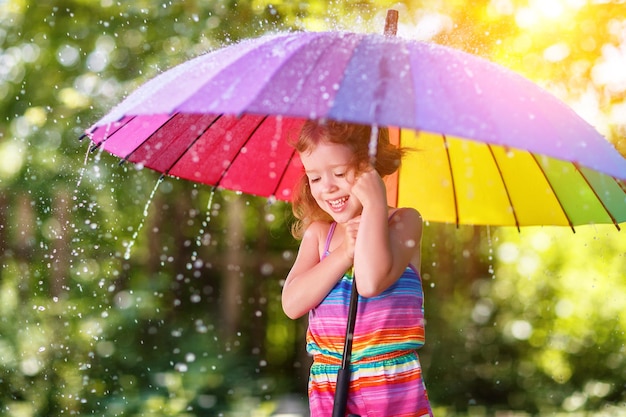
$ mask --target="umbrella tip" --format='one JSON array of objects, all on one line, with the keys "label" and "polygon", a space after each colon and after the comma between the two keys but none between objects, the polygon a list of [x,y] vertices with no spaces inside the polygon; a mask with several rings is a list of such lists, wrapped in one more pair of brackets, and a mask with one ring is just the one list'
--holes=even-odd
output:
[{"label": "umbrella tip", "polygon": [[385,24],[384,35],[389,36],[395,36],[397,32],[397,28],[398,16],[399,15],[398,11],[393,9],[388,9]]}]

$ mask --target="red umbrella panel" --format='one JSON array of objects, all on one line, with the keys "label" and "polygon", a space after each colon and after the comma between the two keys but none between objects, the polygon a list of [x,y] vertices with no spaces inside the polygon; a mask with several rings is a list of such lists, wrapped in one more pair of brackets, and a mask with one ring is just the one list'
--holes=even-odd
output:
[{"label": "red umbrella panel", "polygon": [[[265,197],[273,196],[282,200],[290,200],[292,186],[302,173],[300,160],[286,138],[297,135],[305,120],[299,119],[288,119],[283,122],[282,118],[249,115],[242,117],[227,115],[178,114],[174,117],[166,116],[143,116],[141,123],[133,123],[125,120],[112,125],[115,134],[105,133],[101,138],[107,150],[112,146],[117,146],[114,142],[121,138],[121,142],[115,153],[126,159],[171,176]],[[98,136],[91,138],[98,144]],[[124,137],[134,138],[127,141]]]}]

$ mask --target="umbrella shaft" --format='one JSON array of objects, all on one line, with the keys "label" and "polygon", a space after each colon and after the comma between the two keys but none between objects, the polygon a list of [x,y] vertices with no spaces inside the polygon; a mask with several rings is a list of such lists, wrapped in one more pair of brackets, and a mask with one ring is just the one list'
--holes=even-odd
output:
[{"label": "umbrella shaft", "polygon": [[351,295],[350,299],[349,312],[346,329],[346,334],[342,359],[342,365],[338,372],[334,400],[333,412],[332,417],[344,417],[347,405],[347,401],[350,381],[351,377],[350,366],[354,330],[358,305],[358,294],[355,277],[353,277],[352,282]]},{"label": "umbrella shaft", "polygon": [[353,277],[352,284],[350,301],[349,310],[349,314],[347,323],[345,340],[342,361],[342,369],[349,369],[351,359],[352,347],[356,317],[358,306],[358,293],[356,285],[356,281]]}]

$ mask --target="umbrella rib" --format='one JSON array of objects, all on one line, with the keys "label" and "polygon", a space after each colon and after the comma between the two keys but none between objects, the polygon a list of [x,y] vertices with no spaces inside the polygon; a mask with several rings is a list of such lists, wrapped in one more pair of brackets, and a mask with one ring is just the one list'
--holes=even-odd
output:
[{"label": "umbrella rib", "polygon": [[518,232],[520,231],[520,225],[515,208],[512,201],[511,195],[509,191],[501,169],[492,147],[490,144],[486,144],[489,151],[496,167],[503,186],[510,206],[512,211],[512,215],[513,215]]},{"label": "umbrella rib", "polygon": [[156,129],[154,129],[152,133],[147,137],[143,140],[141,144],[137,146],[127,155],[120,161],[120,165],[125,162],[144,144],[151,138],[161,129],[173,120],[179,113],[175,113],[170,117]]},{"label": "umbrella rib", "polygon": [[[196,137],[178,157],[174,161],[162,174],[164,176],[169,174],[169,173],[174,167],[182,158],[197,142],[223,115],[220,114],[212,120],[210,124],[199,133]],[[176,113],[174,116],[176,115],[181,113]],[[168,122],[174,118],[172,117]]]},{"label": "umbrella rib", "polygon": [[456,225],[458,229],[459,226],[460,218],[459,211],[457,195],[455,181],[454,173],[448,143],[447,136],[444,134],[442,134],[443,141],[450,173],[453,197],[454,201],[455,219]]},{"label": "umbrella rib", "polygon": [[555,190],[546,173],[534,153],[530,153],[537,166],[548,184],[560,207],[571,229],[575,234],[575,229],[572,221],[566,211]]},{"label": "umbrella rib", "polygon": [[228,165],[222,172],[219,177],[214,186],[215,188],[219,187],[221,182],[234,164],[235,161],[240,154],[241,156],[242,150],[255,134],[258,130],[268,118],[269,116],[265,115],[262,119],[257,125],[250,133],[243,143],[238,147],[237,151]]},{"label": "umbrella rib", "polygon": [[277,182],[271,195],[275,197],[278,190],[282,181],[284,178],[288,169],[288,168],[293,160],[296,153],[295,147],[291,153],[288,160],[287,164],[285,164],[285,168],[283,169],[278,181]]},{"label": "umbrella rib", "polygon": [[[111,133],[104,136],[103,140],[98,143],[91,146],[90,152],[93,152],[100,148],[106,141],[116,133],[123,127],[127,125],[134,120],[138,116],[134,116],[122,125],[118,126],[115,131]],[[94,133],[100,128],[104,127],[103,125],[92,130],[91,132],[84,134],[78,139],[82,141],[85,137],[89,137],[89,135]],[[106,126],[107,130],[111,125],[109,124]],[[119,122],[123,117],[118,120]]]},{"label": "umbrella rib", "polygon": [[574,162],[573,164],[576,170],[581,176],[594,194],[613,223],[619,232],[621,230],[616,220],[607,207],[601,199],[596,191],[585,175],[580,168],[578,164]]},{"label": "umbrella rib", "polygon": [[[337,39],[333,39],[331,43],[326,48],[323,53],[320,53],[316,60],[310,64],[307,68],[305,73],[301,75],[302,80],[304,81],[308,80],[320,61],[325,58],[326,54],[324,52],[329,49],[334,49],[335,45],[340,41]],[[291,101],[287,109],[288,111],[292,111],[291,110],[301,97],[301,96],[304,91],[301,89],[295,92],[295,96],[291,97]],[[277,73],[273,73],[271,78],[277,77]],[[346,73],[342,72],[342,80]],[[341,84],[341,80],[337,80],[339,81],[339,85]]]}]

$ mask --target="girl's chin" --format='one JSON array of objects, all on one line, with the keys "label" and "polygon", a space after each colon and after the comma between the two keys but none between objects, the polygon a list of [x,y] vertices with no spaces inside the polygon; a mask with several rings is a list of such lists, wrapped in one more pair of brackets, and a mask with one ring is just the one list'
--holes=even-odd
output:
[{"label": "girl's chin", "polygon": [[335,212],[331,211],[327,213],[332,217],[335,222],[340,223],[345,223],[357,216],[359,214],[357,211],[353,210],[344,210],[340,212]]},{"label": "girl's chin", "polygon": [[348,222],[351,218],[350,218],[346,216],[332,216],[334,221],[339,224],[343,224]]}]

